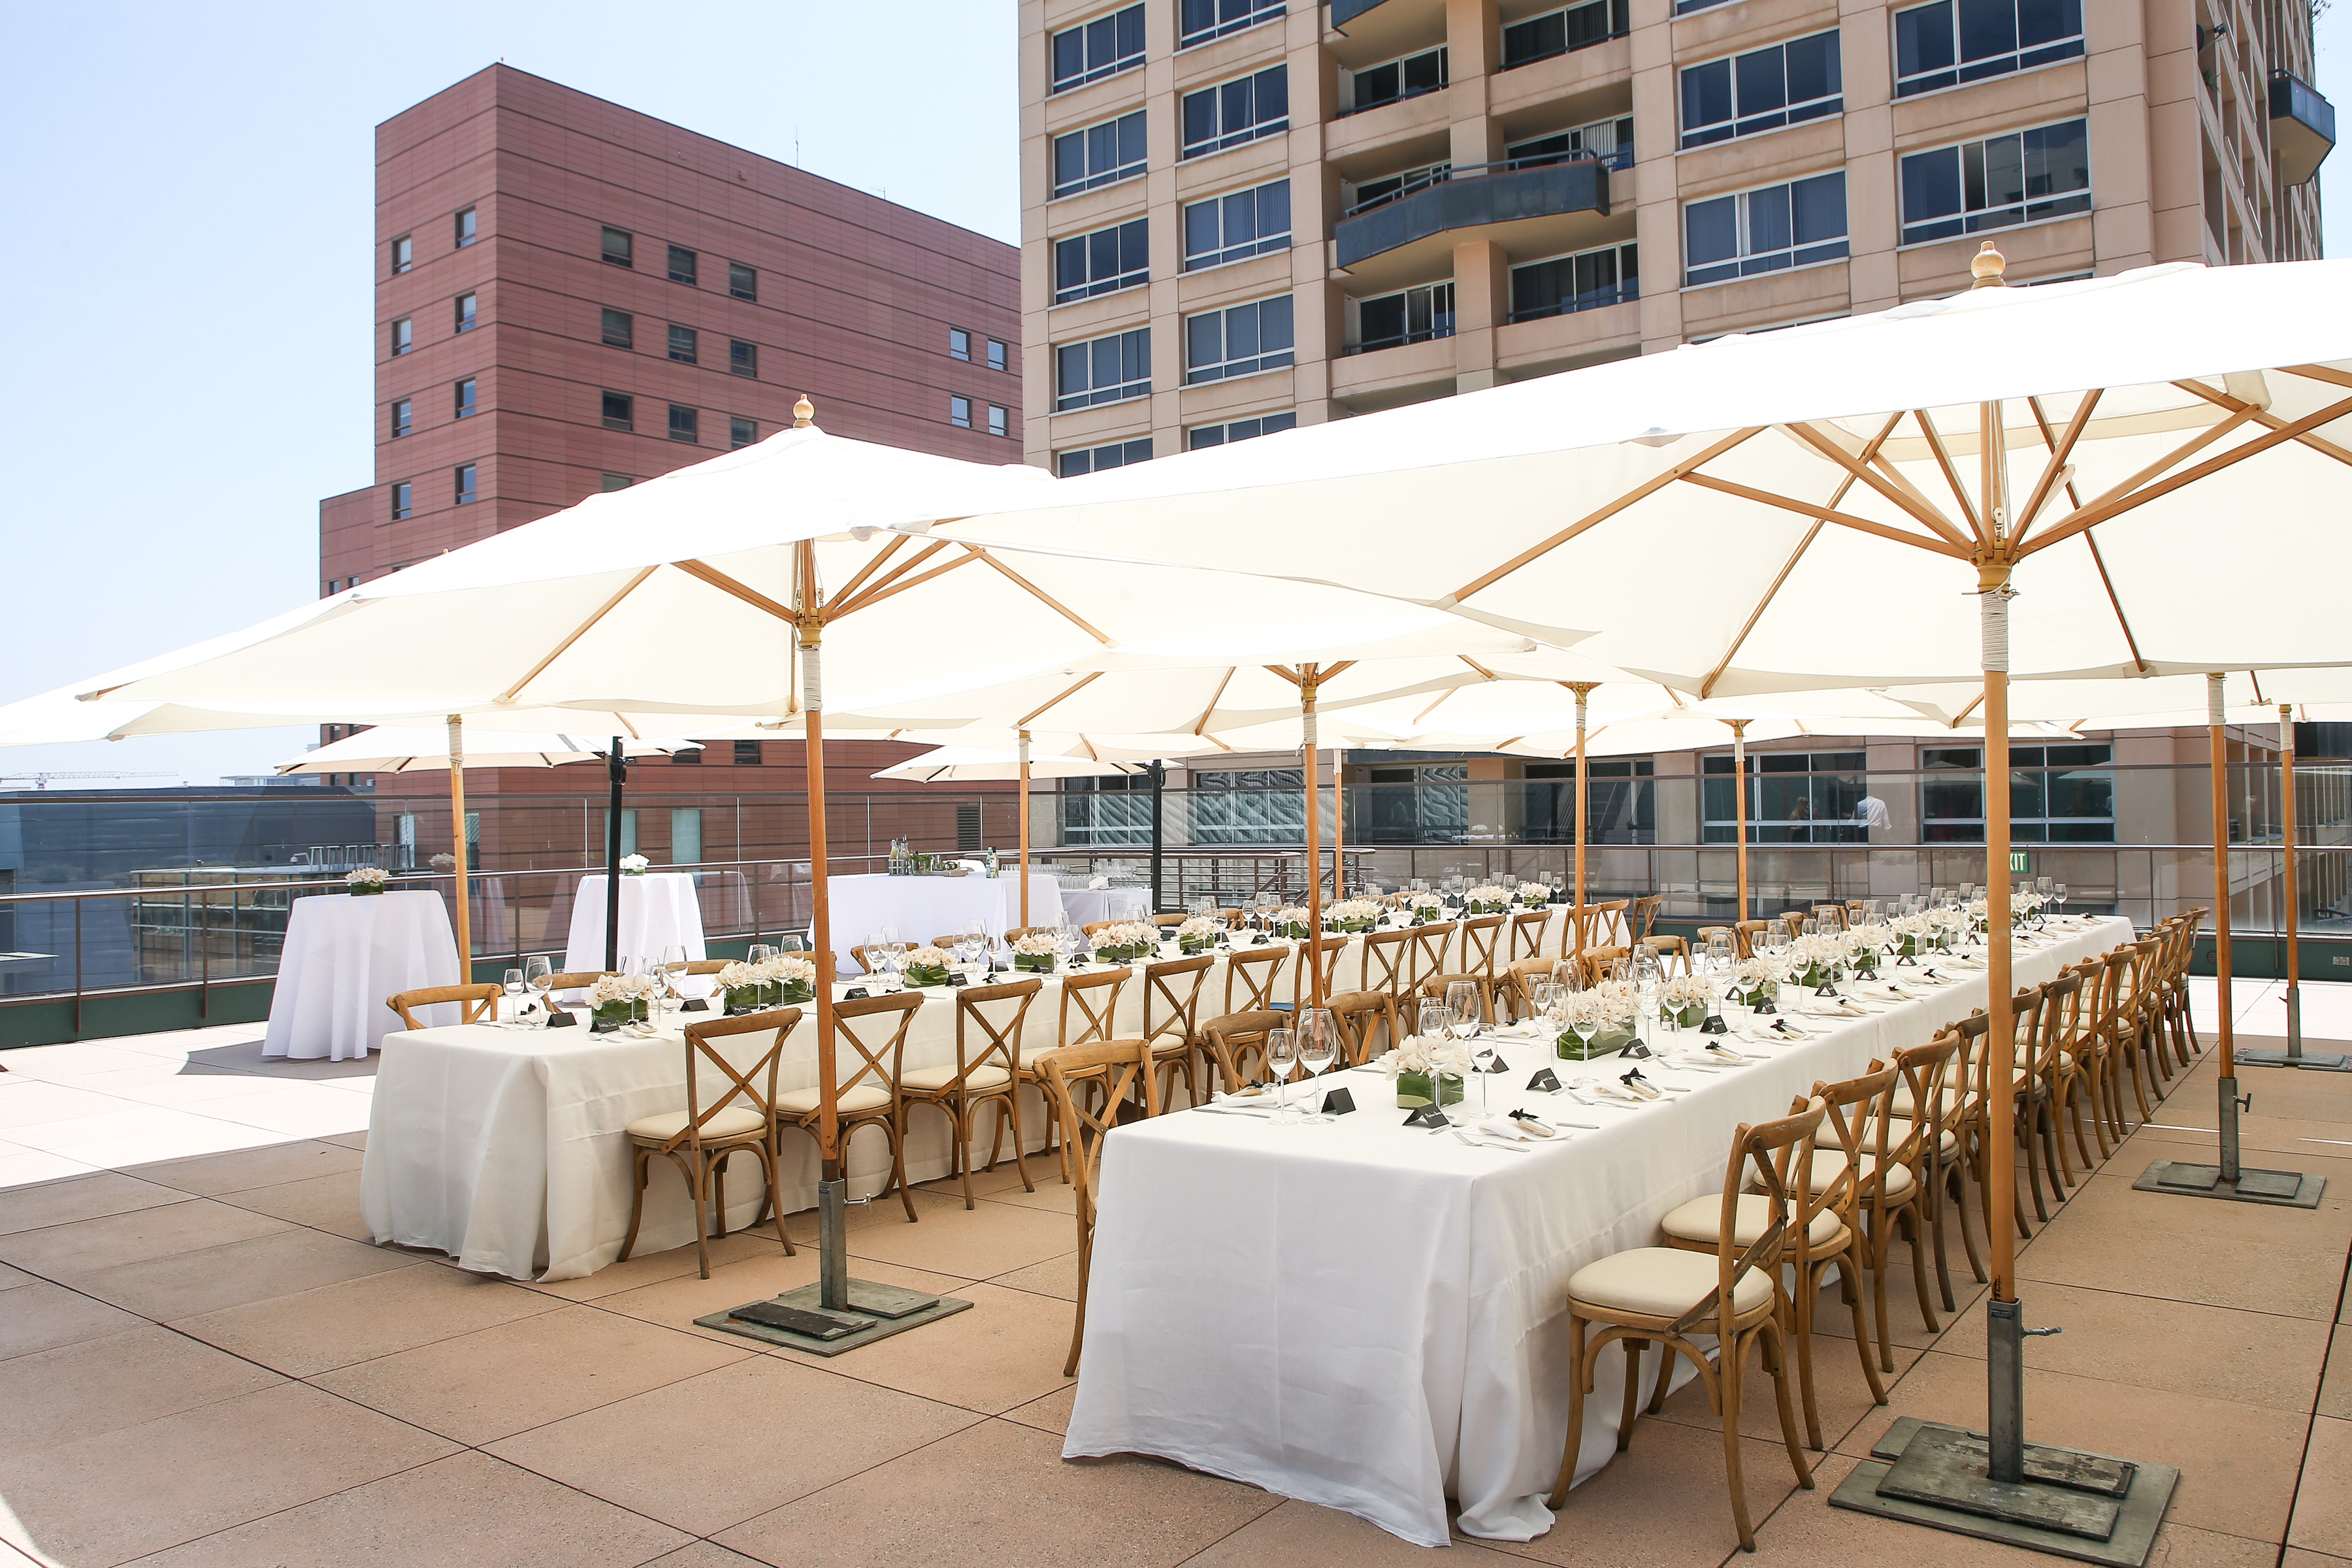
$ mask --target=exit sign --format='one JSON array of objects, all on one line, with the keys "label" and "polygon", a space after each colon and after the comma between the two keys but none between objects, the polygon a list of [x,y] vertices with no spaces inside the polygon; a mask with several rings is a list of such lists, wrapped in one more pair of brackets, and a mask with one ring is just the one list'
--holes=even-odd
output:
[{"label": "exit sign", "polygon": [[2032,868],[2030,853],[2025,851],[2012,850],[2010,856],[2009,868],[2011,874],[2030,874]]}]

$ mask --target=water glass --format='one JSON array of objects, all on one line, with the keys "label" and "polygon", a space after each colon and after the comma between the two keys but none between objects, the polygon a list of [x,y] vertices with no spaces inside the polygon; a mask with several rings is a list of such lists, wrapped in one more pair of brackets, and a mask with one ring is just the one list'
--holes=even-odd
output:
[{"label": "water glass", "polygon": [[[509,968],[503,972],[502,990],[506,997],[519,999],[526,993],[525,972],[520,968]],[[516,1018],[516,1007],[509,1002],[504,1021],[510,1023]]]},{"label": "water glass", "polygon": [[1286,1093],[1288,1075],[1299,1061],[1299,1045],[1296,1032],[1290,1029],[1276,1028],[1267,1031],[1265,1042],[1265,1062],[1269,1076],[1276,1086],[1278,1117],[1288,1115]]},{"label": "water glass", "polygon": [[1423,997],[1419,1004],[1417,1025],[1417,1033],[1425,1039],[1440,1037],[1448,1033],[1452,1023],[1451,1010],[1443,1003],[1433,998]]}]

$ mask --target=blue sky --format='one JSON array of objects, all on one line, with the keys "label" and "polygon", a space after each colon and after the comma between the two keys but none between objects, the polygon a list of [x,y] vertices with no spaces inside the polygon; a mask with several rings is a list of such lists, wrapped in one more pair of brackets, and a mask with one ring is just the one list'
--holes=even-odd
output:
[{"label": "blue sky", "polygon": [[[0,71],[0,209],[11,214],[12,244],[0,248],[13,374],[0,380],[0,443],[10,575],[1,702],[247,624],[316,595],[316,501],[371,481],[373,126],[378,121],[498,59],[1008,240],[1018,231],[1013,0],[800,0],[723,7],[405,0],[394,6],[134,4],[16,11]],[[157,784],[256,771],[300,750],[314,732],[296,730],[0,752],[0,774],[82,769],[166,772]],[[2352,10],[2338,6],[2319,22],[2319,88],[2352,111]],[[2352,153],[2328,162],[2328,254],[2352,256]]]}]

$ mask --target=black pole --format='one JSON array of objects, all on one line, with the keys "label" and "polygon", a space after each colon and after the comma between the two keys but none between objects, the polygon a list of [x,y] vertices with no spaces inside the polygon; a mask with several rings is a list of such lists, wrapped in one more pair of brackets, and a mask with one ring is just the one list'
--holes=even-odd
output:
[{"label": "black pole", "polygon": [[617,971],[617,929],[619,914],[622,844],[622,805],[626,765],[621,736],[614,736],[606,756],[608,775],[608,817],[606,837],[607,886],[605,892],[605,931],[604,968],[607,972]]},{"label": "black pole", "polygon": [[1151,785],[1151,852],[1150,866],[1152,910],[1155,914],[1162,911],[1161,892],[1162,880],[1163,818],[1165,769],[1164,761],[1155,759],[1150,763]]}]

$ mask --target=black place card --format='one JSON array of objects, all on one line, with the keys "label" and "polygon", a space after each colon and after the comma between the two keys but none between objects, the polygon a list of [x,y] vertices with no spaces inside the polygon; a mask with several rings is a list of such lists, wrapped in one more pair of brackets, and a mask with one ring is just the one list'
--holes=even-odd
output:
[{"label": "black place card", "polygon": [[1507,1063],[1490,1050],[1477,1060],[1477,1070],[1486,1074],[1507,1074],[1511,1069]]},{"label": "black place card", "polygon": [[951,988],[964,987],[968,983],[970,978],[967,974],[961,973],[950,973],[947,983],[948,986]]},{"label": "black place card", "polygon": [[1342,1115],[1354,1112],[1357,1109],[1350,1090],[1345,1087],[1336,1087],[1328,1091],[1323,1098],[1320,1109],[1321,1114],[1328,1116]]},{"label": "black place card", "polygon": [[546,1024],[546,1027],[557,1027],[576,1026],[578,1023],[576,1016],[567,1011],[561,1009],[551,1009]]},{"label": "black place card", "polygon": [[1408,1128],[1440,1128],[1449,1124],[1442,1110],[1436,1105],[1426,1105],[1413,1110],[1405,1119],[1402,1125]]},{"label": "black place card", "polygon": [[842,1000],[847,1000],[866,999],[869,995],[869,990],[865,987],[851,987],[845,992]]},{"label": "black place card", "polygon": [[1563,1088],[1554,1070],[1547,1067],[1537,1071],[1525,1086],[1529,1091],[1556,1092]]},{"label": "black place card", "polygon": [[1730,1030],[1727,1023],[1721,1014],[1711,1014],[1700,1027],[1699,1033],[1712,1036],[1727,1034]]},{"label": "black place card", "polygon": [[620,1026],[619,1020],[608,1018],[599,1018],[592,1021],[590,1027],[593,1033],[603,1033],[616,1032]]},{"label": "black place card", "polygon": [[691,998],[683,1002],[680,1010],[686,1012],[708,1012],[709,1008],[709,1001],[701,998]]}]

